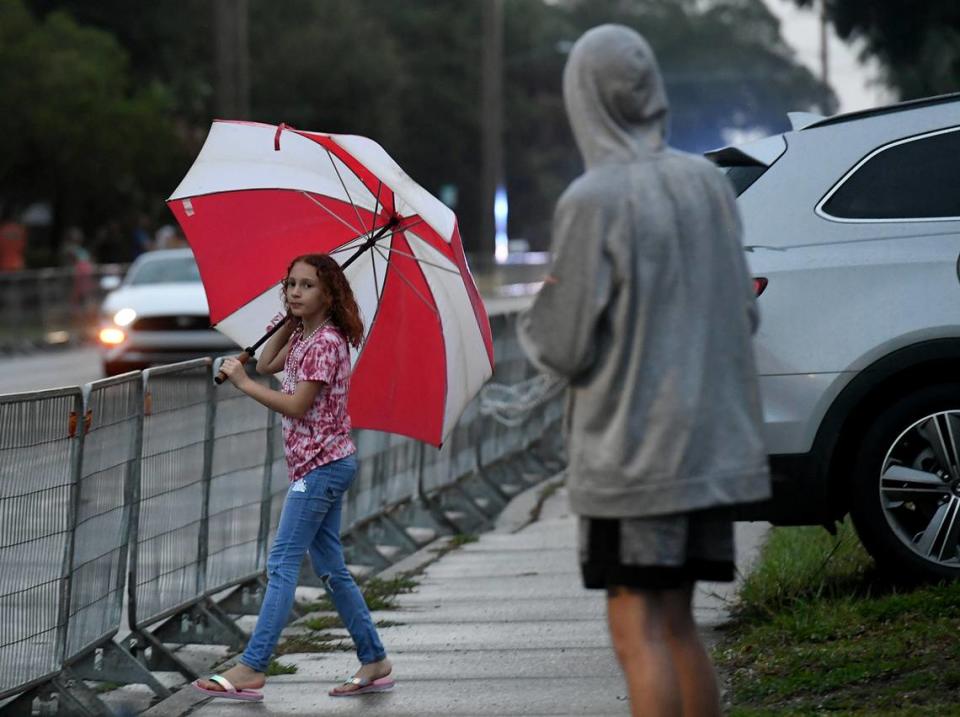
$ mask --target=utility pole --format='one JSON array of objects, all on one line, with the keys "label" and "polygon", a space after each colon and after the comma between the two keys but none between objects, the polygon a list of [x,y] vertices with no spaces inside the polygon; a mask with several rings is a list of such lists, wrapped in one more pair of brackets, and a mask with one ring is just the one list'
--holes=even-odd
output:
[{"label": "utility pole", "polygon": [[249,50],[248,37],[248,0],[214,0],[214,41],[216,56],[216,112],[218,117],[228,119],[248,119],[250,114]]},{"label": "utility pole", "polygon": [[502,126],[502,65],[503,43],[503,0],[482,0],[482,63],[480,119],[481,126],[482,187],[480,236],[475,244],[481,264],[494,263],[496,229],[494,211],[496,189],[501,185],[503,176]]}]

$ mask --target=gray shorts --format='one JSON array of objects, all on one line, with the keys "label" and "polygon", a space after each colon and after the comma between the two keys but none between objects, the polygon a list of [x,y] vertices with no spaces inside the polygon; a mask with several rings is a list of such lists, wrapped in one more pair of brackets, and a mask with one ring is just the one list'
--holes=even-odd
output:
[{"label": "gray shorts", "polygon": [[595,589],[622,587],[641,589],[675,589],[689,586],[698,580],[728,582],[734,580],[734,530],[729,510],[711,510],[690,513],[642,518],[608,519],[581,517],[579,525],[579,553],[585,587]]}]

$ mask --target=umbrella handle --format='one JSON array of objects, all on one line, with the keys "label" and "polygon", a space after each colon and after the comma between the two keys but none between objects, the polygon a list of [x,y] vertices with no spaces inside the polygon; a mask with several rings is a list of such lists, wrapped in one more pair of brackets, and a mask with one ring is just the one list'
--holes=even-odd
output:
[{"label": "umbrella handle", "polygon": [[[253,356],[255,352],[255,349],[248,347],[235,357],[241,364],[246,364]],[[227,375],[222,370],[217,373],[214,379],[215,384],[220,385],[227,379]]]}]

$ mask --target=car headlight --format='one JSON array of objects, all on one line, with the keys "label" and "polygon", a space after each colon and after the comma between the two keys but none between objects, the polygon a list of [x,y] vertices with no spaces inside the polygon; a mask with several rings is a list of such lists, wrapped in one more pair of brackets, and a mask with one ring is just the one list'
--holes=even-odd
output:
[{"label": "car headlight", "polygon": [[131,308],[122,308],[115,313],[113,317],[113,321],[116,325],[121,327],[129,325],[136,319],[137,315],[136,311]]},{"label": "car headlight", "polygon": [[103,327],[99,333],[99,338],[102,343],[106,345],[117,345],[123,342],[126,337],[124,331],[115,327]]}]

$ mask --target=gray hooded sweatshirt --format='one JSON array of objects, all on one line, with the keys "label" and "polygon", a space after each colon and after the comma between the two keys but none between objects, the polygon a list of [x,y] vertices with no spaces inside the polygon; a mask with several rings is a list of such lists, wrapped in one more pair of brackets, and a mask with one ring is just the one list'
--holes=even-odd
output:
[{"label": "gray hooded sweatshirt", "polygon": [[653,53],[641,36],[624,26],[606,25],[589,30],[573,47],[562,80],[567,112],[586,170],[561,196],[554,215],[552,271],[531,307],[519,320],[519,337],[526,354],[543,371],[569,378],[567,413],[568,485],[572,509],[583,516],[615,518],[663,515],[759,500],[770,494],[767,460],[761,436],[761,409],[751,339],[757,320],[755,298],[741,243],[741,231],[735,200],[726,178],[705,159],[665,147],[666,97]]}]

